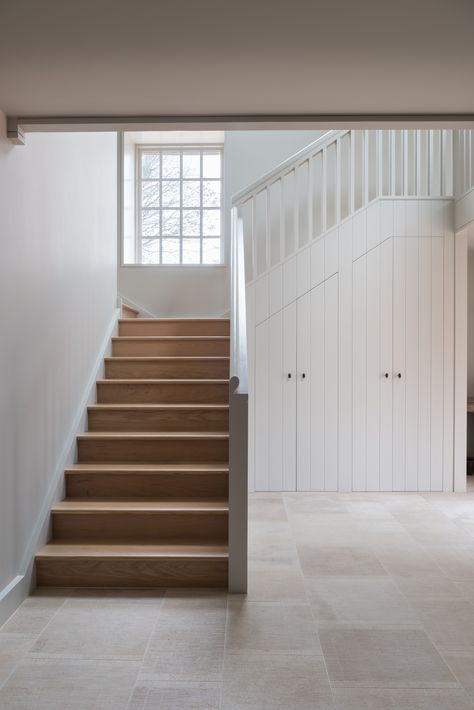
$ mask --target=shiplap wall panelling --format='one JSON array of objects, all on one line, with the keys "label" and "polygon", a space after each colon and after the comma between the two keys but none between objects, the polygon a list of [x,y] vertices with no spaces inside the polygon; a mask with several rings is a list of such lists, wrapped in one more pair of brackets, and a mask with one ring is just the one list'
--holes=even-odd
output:
[{"label": "shiplap wall panelling", "polygon": [[339,228],[336,228],[325,235],[324,240],[324,278],[327,279],[339,271]]},{"label": "shiplap wall panelling", "polygon": [[307,248],[299,252],[296,258],[297,262],[296,275],[296,295],[299,297],[304,295],[310,290],[311,284],[311,251]]},{"label": "shiplap wall panelling", "polygon": [[[283,490],[290,491],[296,490],[296,473],[297,461],[296,452],[297,404],[297,380],[296,376],[297,364],[297,304],[294,302],[283,309],[283,379],[284,383],[283,390],[283,435],[282,439],[283,451]],[[292,378],[287,378],[290,373]]]},{"label": "shiplap wall panelling", "polygon": [[[454,209],[452,202],[445,202],[444,217],[444,232],[443,236],[444,244],[443,256],[444,264],[444,385],[443,408],[444,417],[443,428],[443,491],[450,491],[455,490],[461,492],[465,490],[466,482],[465,470],[462,469],[462,462],[458,476],[454,452],[454,431],[458,429],[458,423],[454,408],[454,396],[456,385],[454,378],[455,364],[455,342],[456,342],[454,310],[455,306],[455,274],[456,267],[455,262]],[[461,414],[460,425],[464,432],[464,437],[466,432],[466,417]]]},{"label": "shiplap wall panelling", "polygon": [[267,190],[265,189],[258,193],[255,198],[255,223],[256,245],[256,257],[257,275],[263,274],[267,269],[267,197]]},{"label": "shiplap wall panelling", "polygon": [[338,487],[340,491],[352,491],[352,306],[352,250],[353,220],[351,219],[341,225],[339,235],[339,262],[340,270],[338,278],[339,294],[339,389],[339,420],[338,424],[339,438],[339,483]]},{"label": "shiplap wall panelling", "polygon": [[323,152],[321,151],[311,158],[310,165],[311,176],[310,187],[310,200],[312,212],[312,237],[314,238],[320,235],[324,230],[325,220],[324,216],[323,183]]},{"label": "shiplap wall panelling", "polygon": [[[402,378],[395,377],[395,387],[400,387],[403,379],[405,383],[405,414],[404,418],[405,432],[405,486],[404,491],[417,491],[418,467],[418,418],[419,396],[419,327],[420,323],[419,288],[419,252],[420,240],[416,238],[401,239],[396,237],[394,244],[395,250],[399,241],[405,241],[405,329],[405,370],[400,368]],[[424,363],[426,368],[430,363]]]},{"label": "shiplap wall panelling", "polygon": [[306,160],[298,166],[297,171],[297,218],[298,240],[297,246],[302,247],[308,243],[310,232],[310,207],[311,205],[309,197],[310,192],[309,179],[310,174],[309,165],[309,160]]},{"label": "shiplap wall panelling", "polygon": [[247,336],[248,379],[249,396],[248,413],[248,469],[249,491],[255,490],[255,345],[256,333],[255,310],[255,285],[252,284],[246,287],[246,314]]},{"label": "shiplap wall panelling", "polygon": [[255,374],[255,426],[256,430],[255,441],[255,490],[260,491],[269,490],[269,470],[268,453],[269,431],[268,413],[269,383],[268,354],[269,356],[269,322],[266,320],[256,326],[256,351]]},{"label": "shiplap wall panelling", "polygon": [[[379,364],[380,382],[380,467],[379,482],[381,491],[393,491],[393,485],[393,350],[393,333],[392,324],[393,302],[393,239],[385,239],[377,249],[379,253],[380,265],[380,356]],[[388,378],[384,375],[388,374]]]},{"label": "shiplap wall panelling", "polygon": [[[311,390],[312,377],[311,356],[312,338],[311,325],[311,295],[309,292],[297,300],[297,427],[297,490],[307,491],[312,489],[311,478],[312,404],[316,402],[316,397],[324,402],[324,389],[315,393]],[[324,342],[323,331],[319,331],[319,339]],[[322,371],[324,374],[324,363],[322,363]]]},{"label": "shiplap wall panelling", "polygon": [[353,275],[352,282],[353,286],[352,353],[352,365],[353,399],[352,406],[353,436],[352,485],[354,491],[366,491],[367,441],[367,305],[367,256],[362,256],[353,263]]},{"label": "shiplap wall panelling", "polygon": [[366,302],[366,405],[366,478],[365,485],[367,491],[376,491],[380,489],[380,419],[381,387],[387,387],[387,382],[382,371],[383,366],[381,362],[381,301],[380,294],[382,286],[380,268],[380,246],[368,251],[366,258],[367,297]]},{"label": "shiplap wall panelling", "polygon": [[283,176],[283,206],[284,240],[284,257],[290,256],[295,251],[296,243],[295,237],[297,232],[297,216],[295,194],[295,169]]},{"label": "shiplap wall panelling", "polygon": [[299,490],[325,491],[325,433],[326,429],[325,408],[325,285],[322,283],[310,291],[310,379],[306,386],[309,386],[310,396],[311,427],[309,444],[311,461],[310,470],[310,480],[303,480],[298,476]]},{"label": "shiplap wall panelling", "polygon": [[339,378],[338,363],[339,337],[338,275],[336,274],[324,282],[325,309],[324,352],[325,359],[324,366],[325,398],[325,464],[324,468],[325,480],[324,491],[338,491],[338,460],[339,456],[338,447],[339,442],[338,429],[338,394]]},{"label": "shiplap wall panelling", "polygon": [[286,260],[283,264],[283,305],[284,307],[295,301],[297,293],[297,257],[293,257]]},{"label": "shiplap wall panelling", "polygon": [[283,389],[284,385],[283,360],[283,315],[281,310],[269,318],[268,325],[268,408],[267,412],[268,420],[268,490],[277,491],[284,490],[283,477],[283,463],[282,458],[283,448],[282,444],[283,436]]},{"label": "shiplap wall panelling", "polygon": [[406,387],[407,383],[406,372],[406,251],[407,239],[401,238],[394,238],[393,284],[393,423],[393,491],[405,491],[405,417]]},{"label": "shiplap wall panelling", "polygon": [[269,304],[269,314],[270,316],[279,311],[283,305],[283,270],[281,266],[271,270],[268,276]]},{"label": "shiplap wall panelling", "polygon": [[255,319],[257,325],[267,319],[269,315],[269,280],[268,275],[264,275],[255,281]]},{"label": "shiplap wall panelling", "polygon": [[324,253],[325,249],[325,242],[324,238],[320,238],[312,244],[310,251],[310,287],[313,288],[323,282],[324,278],[325,264],[325,257]]}]

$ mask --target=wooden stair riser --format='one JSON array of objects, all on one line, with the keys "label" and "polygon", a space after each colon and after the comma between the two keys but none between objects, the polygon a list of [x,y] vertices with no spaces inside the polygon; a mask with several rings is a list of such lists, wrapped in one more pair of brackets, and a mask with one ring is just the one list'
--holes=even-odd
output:
[{"label": "wooden stair riser", "polygon": [[228,515],[224,512],[190,512],[125,512],[117,510],[105,512],[98,511],[74,513],[53,511],[52,521],[53,537],[57,540],[101,540],[101,542],[124,541],[131,539],[135,541],[150,542],[182,541],[205,542],[209,541],[223,543],[227,542],[228,530]]},{"label": "wooden stair riser", "polygon": [[207,339],[203,338],[186,340],[178,338],[164,339],[154,339],[126,337],[118,337],[112,339],[112,355],[121,357],[126,356],[183,356],[187,357],[198,356],[229,356],[229,338]]},{"label": "wooden stair riser", "polygon": [[229,358],[223,357],[214,359],[174,358],[164,358],[160,359],[146,358],[105,358],[105,378],[110,379],[205,379],[229,379]]},{"label": "wooden stair riser", "polygon": [[157,500],[166,499],[202,498],[207,499],[225,499],[228,495],[228,472],[196,473],[173,472],[165,473],[143,473],[131,471],[127,472],[103,473],[99,472],[77,473],[66,472],[66,496],[72,498],[85,498],[98,499],[102,498],[119,499],[148,498]]},{"label": "wooden stair riser", "polygon": [[88,423],[90,431],[128,432],[135,431],[161,432],[184,431],[194,432],[215,431],[228,431],[229,425],[229,414],[227,408],[206,409],[202,408],[150,409],[146,407],[138,408],[103,409],[91,407],[88,411]]},{"label": "wooden stair riser", "polygon": [[126,382],[112,380],[108,381],[98,381],[97,386],[97,403],[102,404],[110,403],[123,404],[223,404],[229,404],[229,385],[227,381],[203,382],[196,381],[192,382],[175,381],[146,381]]},{"label": "wooden stair riser", "polygon": [[141,463],[192,463],[205,462],[228,463],[228,438],[183,439],[179,438],[148,439],[112,438],[94,438],[86,439],[78,437],[78,461],[84,463],[126,463],[130,462]]},{"label": "wooden stair riser", "polygon": [[155,588],[164,587],[216,587],[223,588],[227,586],[228,560],[167,558],[155,560],[147,558],[101,559],[94,558],[86,559],[46,559],[38,558],[36,564],[36,581],[39,586],[52,587]]},{"label": "wooden stair riser", "polygon": [[230,325],[229,320],[221,319],[200,320],[172,319],[138,319],[131,321],[119,321],[119,335],[124,336],[229,336],[230,330]]}]

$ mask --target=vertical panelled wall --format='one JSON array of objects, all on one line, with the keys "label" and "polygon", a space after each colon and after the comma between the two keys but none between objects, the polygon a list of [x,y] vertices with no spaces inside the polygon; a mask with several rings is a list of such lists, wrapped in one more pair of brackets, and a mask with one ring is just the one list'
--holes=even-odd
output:
[{"label": "vertical panelled wall", "polygon": [[466,193],[474,187],[474,138],[471,130],[466,129],[464,130],[458,130],[454,131],[454,154],[455,176],[454,193],[456,198],[460,198]]},{"label": "vertical panelled wall", "polygon": [[453,193],[453,130],[366,130],[332,132],[331,136],[315,144],[297,158],[238,196],[236,202],[244,227],[247,281],[252,281],[378,197],[451,197]]}]

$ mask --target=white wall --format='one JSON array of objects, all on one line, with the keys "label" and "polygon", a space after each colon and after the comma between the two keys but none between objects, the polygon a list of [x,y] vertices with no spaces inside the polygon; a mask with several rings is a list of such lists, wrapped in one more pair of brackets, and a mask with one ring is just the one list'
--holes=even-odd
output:
[{"label": "white wall", "polygon": [[[467,325],[467,393],[468,397],[474,397],[474,249],[470,248],[468,252],[467,295],[467,316],[468,320]],[[474,415],[470,414],[467,418],[467,452],[469,457],[474,457]]]},{"label": "white wall", "polygon": [[[116,134],[30,134],[25,147],[14,147],[5,138],[4,115],[0,114],[0,300],[2,312],[2,328],[0,352],[0,444],[1,459],[0,524],[0,619],[5,613],[1,592],[17,577],[24,574],[31,562],[31,553],[40,541],[34,537],[47,515],[51,492],[60,494],[62,472],[58,469],[82,399],[116,310],[116,157]],[[11,595],[3,595],[5,604],[11,600]]]},{"label": "white wall", "polygon": [[[220,317],[228,311],[229,276],[227,267],[164,267],[118,266],[118,287],[121,295],[155,315],[162,316],[199,316]],[[324,131],[227,131],[224,142],[224,185],[225,235],[227,243],[230,229],[230,211],[232,196],[321,135]]]}]

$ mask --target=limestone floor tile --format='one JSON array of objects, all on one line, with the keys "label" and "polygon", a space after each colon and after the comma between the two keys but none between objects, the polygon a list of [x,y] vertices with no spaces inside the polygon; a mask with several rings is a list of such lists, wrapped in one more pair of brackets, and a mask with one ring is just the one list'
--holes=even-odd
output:
[{"label": "limestone floor tile", "polygon": [[249,525],[248,538],[248,555],[249,561],[268,562],[277,562],[281,564],[293,564],[297,562],[297,557],[296,546],[292,534],[291,526],[287,523],[283,524],[279,524],[274,523],[253,523]]},{"label": "limestone floor tile", "polygon": [[337,546],[348,547],[357,547],[362,543],[359,539],[359,531],[356,524],[348,514],[325,514],[319,515],[316,513],[297,513],[289,516],[292,533],[293,538],[297,545],[309,545],[317,547]]},{"label": "limestone floor tile", "polygon": [[309,606],[271,603],[250,602],[243,599],[230,599],[229,604],[226,637],[226,652],[245,652],[253,650],[259,651],[296,653],[301,652],[320,653],[321,651],[317,634]]},{"label": "limestone floor tile", "polygon": [[348,512],[346,503],[341,501],[336,494],[314,493],[283,493],[283,500],[288,517],[295,514],[327,515],[330,514],[342,514],[347,517]]},{"label": "limestone floor tile", "polygon": [[455,581],[474,580],[474,545],[465,547],[458,547],[447,549],[431,549],[430,552],[433,558],[441,570],[451,579]]},{"label": "limestone floor tile", "polygon": [[249,517],[249,521],[261,522],[265,521],[270,522],[287,522],[287,516],[283,499],[282,493],[270,494],[253,494],[249,499],[248,511]]},{"label": "limestone floor tile", "polygon": [[55,592],[47,593],[40,591],[36,591],[21,604],[16,611],[1,628],[0,632],[27,634],[35,636],[39,634],[49,622],[67,598],[64,593],[56,594]]},{"label": "limestone floor tile", "polygon": [[474,651],[451,651],[442,653],[443,658],[457,679],[470,697],[474,705]]},{"label": "limestone floor tile", "polygon": [[462,596],[461,592],[454,582],[446,577],[440,570],[436,570],[429,574],[422,572],[418,575],[414,573],[403,576],[391,575],[391,578],[401,593],[409,598],[420,596],[454,596],[458,595]]},{"label": "limestone floor tile", "polygon": [[21,662],[0,691],[0,710],[125,710],[137,676],[139,666],[138,662],[97,661],[85,661],[58,659],[37,659],[27,658]]},{"label": "limestone floor tile", "polygon": [[2,631],[0,633],[0,687],[7,681],[8,677],[15,667],[18,664],[34,643],[35,637],[22,634],[12,634]]},{"label": "limestone floor tile", "polygon": [[298,545],[297,549],[303,573],[306,576],[383,576],[387,573],[377,558],[371,550],[366,548],[333,546],[314,547],[308,544]]},{"label": "limestone floor tile", "polygon": [[332,686],[361,687],[409,688],[428,688],[455,687],[459,684],[423,630],[411,627],[371,627],[363,628],[325,625],[319,627],[320,639]]},{"label": "limestone floor tile", "polygon": [[419,620],[407,600],[388,577],[316,577],[306,579],[306,587],[315,620],[332,620],[344,622],[355,622],[373,624],[416,624]]},{"label": "limestone floor tile", "polygon": [[474,650],[474,606],[468,600],[457,597],[417,597],[411,599],[411,603],[426,631],[439,650]]},{"label": "limestone floor tile", "polygon": [[473,706],[463,689],[371,689],[337,688],[333,690],[334,710],[472,710]]},{"label": "limestone floor tile", "polygon": [[306,655],[279,655],[252,652],[245,654],[226,654],[225,661],[222,710],[333,710],[333,705],[324,661],[320,656]]},{"label": "limestone floor tile", "polygon": [[158,616],[161,597],[140,596],[134,593],[129,599],[126,595],[118,596],[98,595],[72,597],[65,602],[38,638],[30,652],[31,656],[92,659],[141,660],[144,654]]},{"label": "limestone floor tile", "polygon": [[158,682],[154,681],[147,683],[138,682],[134,690],[127,710],[220,710],[221,688],[221,683],[185,682],[174,681]]},{"label": "limestone floor tile", "polygon": [[227,595],[219,592],[193,592],[172,592],[165,598],[147,649],[140,678],[143,680],[166,681],[170,680],[214,682],[221,680],[224,647],[227,605]]},{"label": "limestone floor tile", "polygon": [[394,544],[385,544],[375,537],[372,548],[378,559],[390,575],[401,577],[433,576],[440,575],[442,571],[433,556],[425,549],[415,541],[411,544],[405,545],[396,543]]},{"label": "limestone floor tile", "polygon": [[248,573],[248,589],[247,600],[252,601],[306,602],[306,593],[303,578],[299,564],[287,565],[283,565],[276,563],[266,562],[254,563],[250,562]]}]

